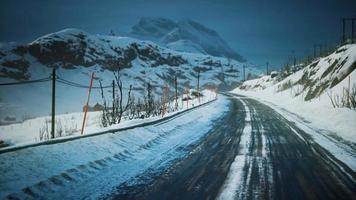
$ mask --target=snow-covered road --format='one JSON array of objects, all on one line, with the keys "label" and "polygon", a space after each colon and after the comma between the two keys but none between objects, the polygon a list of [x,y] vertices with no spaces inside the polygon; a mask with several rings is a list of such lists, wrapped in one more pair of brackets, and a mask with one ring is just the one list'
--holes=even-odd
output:
[{"label": "snow-covered road", "polygon": [[[356,162],[355,151],[352,146],[338,149],[350,160],[345,164],[328,149],[318,144],[318,138],[310,134],[301,122],[297,124],[289,121],[289,115],[284,116],[264,104],[249,98],[238,96],[231,97],[221,96],[218,100],[179,117],[159,124],[112,134],[103,135],[57,144],[41,146],[0,154],[0,199],[9,197],[44,199],[193,199],[352,199],[356,194],[356,176],[351,164]],[[348,145],[340,144],[336,147]]]}]

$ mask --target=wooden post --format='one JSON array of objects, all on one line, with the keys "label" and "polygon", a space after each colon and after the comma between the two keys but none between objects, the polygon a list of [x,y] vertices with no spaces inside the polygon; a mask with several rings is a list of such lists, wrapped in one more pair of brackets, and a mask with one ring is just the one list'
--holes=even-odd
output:
[{"label": "wooden post", "polygon": [[174,83],[175,85],[175,110],[178,110],[178,86],[177,79],[177,75],[175,75]]},{"label": "wooden post", "polygon": [[200,103],[200,91],[199,93],[200,88],[198,87],[200,87],[199,83],[200,79],[199,81],[200,77],[200,70],[198,67],[198,75],[197,80],[198,78],[197,82],[197,86],[198,98],[199,105]]},{"label": "wooden post", "polygon": [[186,102],[187,108],[188,110],[189,104],[189,87],[186,88],[186,92],[187,98],[186,96],[187,100],[187,104]]},{"label": "wooden post", "polygon": [[356,21],[356,18],[352,18],[352,23],[351,21],[352,25],[352,30],[351,28],[352,32],[352,43],[354,43],[355,39],[355,34],[354,25],[354,21]]},{"label": "wooden post", "polygon": [[[349,74],[348,81],[348,104],[351,105],[350,92],[351,89],[350,84],[351,80],[350,82],[350,76]],[[351,106],[350,105],[350,107],[351,107]]]},{"label": "wooden post", "polygon": [[115,100],[116,102],[115,97],[115,80],[113,80],[112,83],[112,100],[113,98],[112,103],[112,111],[111,113],[112,119],[111,123],[114,124],[116,123],[116,117],[117,115],[115,114],[118,114],[114,112],[116,112],[115,107],[115,106],[119,106],[114,104],[116,103]]},{"label": "wooden post", "polygon": [[168,84],[165,83],[163,90],[162,99],[162,117],[164,116],[167,111],[168,107],[168,105],[167,105],[169,101],[169,89]]},{"label": "wooden post", "polygon": [[346,19],[344,18],[342,18],[342,32],[343,30],[342,37],[342,44],[345,44],[346,39],[345,32],[345,27]]},{"label": "wooden post", "polygon": [[243,74],[244,80],[243,78],[244,82],[246,80],[245,75],[245,65],[243,65]]},{"label": "wooden post", "polygon": [[91,76],[90,84],[89,87],[87,99],[86,104],[84,110],[85,108],[83,122],[82,124],[81,135],[83,135],[85,126],[86,118],[89,105],[90,96],[92,87],[92,85],[94,77],[94,71]]},{"label": "wooden post", "polygon": [[183,98],[184,100],[185,89],[183,89],[181,99],[181,109],[184,109],[184,103]]},{"label": "wooden post", "polygon": [[314,58],[316,58],[316,47],[315,43],[313,47],[314,49]]},{"label": "wooden post", "polygon": [[56,85],[55,87],[56,83],[56,71],[55,67],[53,67],[52,74],[52,111],[51,128],[51,137],[52,139],[55,138],[55,93]]}]

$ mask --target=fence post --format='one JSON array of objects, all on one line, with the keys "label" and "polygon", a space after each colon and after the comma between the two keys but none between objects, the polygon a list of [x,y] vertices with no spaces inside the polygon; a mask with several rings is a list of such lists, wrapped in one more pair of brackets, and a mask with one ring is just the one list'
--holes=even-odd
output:
[{"label": "fence post", "polygon": [[55,87],[56,81],[56,70],[54,66],[53,65],[52,74],[52,111],[51,128],[51,138],[53,139],[55,136],[55,93],[56,85]]},{"label": "fence post", "polygon": [[92,86],[93,81],[94,77],[94,71],[91,76],[90,84],[87,98],[86,105],[84,108],[85,110],[83,121],[82,125],[81,134],[82,136],[84,132],[85,123],[87,114],[87,112],[88,110],[90,97]]}]

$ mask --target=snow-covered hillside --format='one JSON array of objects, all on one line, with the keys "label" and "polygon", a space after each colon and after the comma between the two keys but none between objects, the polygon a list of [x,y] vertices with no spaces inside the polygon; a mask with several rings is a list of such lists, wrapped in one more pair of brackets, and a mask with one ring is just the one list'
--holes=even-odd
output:
[{"label": "snow-covered hillside", "polygon": [[228,44],[221,38],[217,32],[204,26],[201,24],[191,20],[183,20],[175,21],[164,18],[152,18],[148,17],[146,18],[141,18],[139,22],[131,28],[130,35],[131,35],[137,38],[153,41],[177,51],[200,53],[221,57],[226,57],[234,59],[238,61],[245,61],[243,57],[230,48]]},{"label": "snow-covered hillside", "polygon": [[326,131],[326,133],[356,143],[356,112],[352,105],[353,103],[351,99],[355,99],[356,91],[356,44],[339,47],[336,51],[329,55],[316,60],[302,69],[286,77],[282,81],[280,75],[273,78],[270,76],[264,76],[258,79],[246,81],[239,87],[231,92],[260,99],[273,107],[282,109],[295,114],[319,129]]},{"label": "snow-covered hillside", "polygon": [[[200,87],[219,85],[226,87],[230,87],[238,83],[237,73],[240,63],[232,60],[200,54],[178,52],[157,45],[151,42],[125,37],[94,35],[78,29],[67,29],[43,36],[28,44],[4,43],[0,45],[0,83],[11,82],[18,80],[30,80],[49,77],[52,67],[58,67],[57,75],[61,78],[88,86],[91,72],[95,72],[96,79],[93,86],[99,86],[98,79],[102,80],[103,85],[110,85],[114,77],[112,72],[120,69],[120,75],[125,88],[133,86],[136,97],[143,97],[147,83],[151,83],[156,97],[160,95],[163,86],[166,82],[173,92],[174,76],[177,74],[180,93],[186,87],[195,88],[197,84],[197,71],[200,70]],[[42,115],[48,115],[50,110],[51,86],[49,82],[27,85],[5,86],[0,88],[1,98],[0,103],[0,117],[3,118],[9,115],[14,115],[18,118],[25,118]],[[87,93],[86,89],[72,87],[58,83],[57,90],[57,112],[61,113],[81,111],[85,101]],[[93,91],[90,104],[102,103],[99,89]],[[110,88],[103,91],[107,96],[111,95]]]}]

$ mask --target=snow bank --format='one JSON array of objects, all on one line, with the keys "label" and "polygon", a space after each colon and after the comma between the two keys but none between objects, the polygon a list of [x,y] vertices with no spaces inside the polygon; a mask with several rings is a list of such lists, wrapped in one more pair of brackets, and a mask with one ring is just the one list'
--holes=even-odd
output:
[{"label": "snow bank", "polygon": [[[51,117],[49,116],[27,120],[20,123],[0,126],[0,140],[3,140],[7,144],[11,146],[16,146],[30,144],[41,141],[39,137],[41,130],[46,129],[48,133],[50,133],[51,123]],[[84,134],[93,134],[99,132],[115,129],[123,128],[154,121],[162,119],[162,116],[158,116],[144,119],[135,119],[131,120],[125,119],[119,124],[110,126],[105,128],[101,126],[101,119],[102,111],[96,112],[88,112],[85,130]],[[68,137],[79,136],[80,134],[84,112],[79,112],[77,113],[62,114],[56,116],[56,122],[57,130],[59,126],[62,128],[63,134],[62,132],[63,137]],[[168,117],[172,115],[186,110],[204,103],[214,100],[217,94],[209,90],[202,91],[204,96],[199,99],[196,98],[189,101],[182,101],[178,98],[179,106],[179,110],[174,112],[168,113],[163,117]],[[174,102],[169,105],[174,106]]]},{"label": "snow bank", "polygon": [[84,198],[95,199],[102,195],[109,194],[117,185],[130,180],[148,170],[153,171],[168,165],[175,159],[181,158],[190,152],[184,150],[186,146],[195,143],[211,129],[212,122],[229,110],[229,101],[223,97],[212,103],[167,122],[120,132],[120,134],[106,134],[58,144],[46,145],[0,154],[0,169],[2,173],[0,181],[0,200],[11,194],[22,199],[29,199],[28,193],[36,194],[36,198],[57,199],[71,199]]},{"label": "snow bank", "polygon": [[342,96],[345,90],[349,88],[349,81],[351,88],[356,82],[356,45],[345,45],[336,50],[335,52],[325,57],[319,59],[302,69],[292,74],[278,83],[277,78],[272,78],[269,76],[264,76],[258,79],[247,81],[241,86],[231,92],[234,93],[252,97],[268,103],[272,106],[287,110],[289,112],[297,115],[312,126],[327,133],[335,138],[340,137],[345,140],[351,142],[356,143],[356,114],[355,110],[344,108],[334,108],[329,97],[330,94]]},{"label": "snow bank", "polygon": [[[356,143],[356,112],[353,110],[345,108],[333,108],[327,95],[328,94],[324,94],[318,98],[312,100],[307,102],[300,97],[292,98],[290,90],[288,90],[281,92],[275,92],[274,88],[272,87],[265,90],[257,91],[248,91],[242,90],[238,88],[232,91],[233,93],[243,95],[250,97],[255,98],[263,102],[266,102],[279,107],[287,110],[298,115],[303,118],[306,122],[310,123],[313,127],[318,127],[318,129],[323,129],[327,131],[334,136],[338,136],[348,141]],[[296,88],[292,88],[292,90]]]}]

